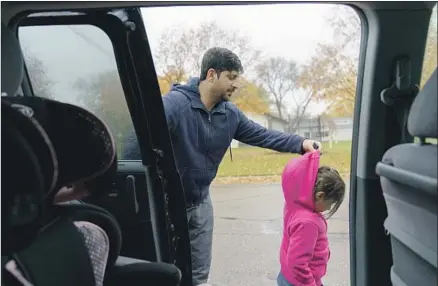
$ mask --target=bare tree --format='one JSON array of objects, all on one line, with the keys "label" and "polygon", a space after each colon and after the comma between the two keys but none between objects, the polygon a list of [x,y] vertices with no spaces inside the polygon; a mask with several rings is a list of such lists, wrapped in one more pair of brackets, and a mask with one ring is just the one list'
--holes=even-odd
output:
[{"label": "bare tree", "polygon": [[327,14],[330,15],[327,19],[328,24],[333,28],[333,38],[338,45],[338,49],[343,50],[349,50],[353,51],[355,55],[358,55],[360,45],[361,35],[361,21],[359,16],[351,7],[343,5],[335,5],[332,9],[332,13]]},{"label": "bare tree", "polygon": [[170,70],[174,74],[179,74],[181,78],[188,75],[198,75],[200,71],[201,58],[205,51],[213,47],[221,47],[228,48],[239,56],[245,69],[251,69],[260,58],[261,52],[253,49],[247,37],[240,35],[238,31],[228,30],[225,29],[214,22],[208,22],[200,25],[196,28],[181,31],[181,27],[176,27],[168,30],[161,35],[159,48],[155,60],[155,64],[160,75],[168,74]]},{"label": "bare tree", "polygon": [[287,95],[291,95],[295,98],[293,92],[296,88],[296,82],[299,74],[297,65],[294,61],[285,59],[280,57],[273,58],[269,58],[256,66],[256,71],[258,78],[272,96],[277,111],[280,118],[286,119],[284,108],[284,100]]},{"label": "bare tree", "polygon": [[121,84],[119,75],[117,70],[110,71],[106,71],[91,77],[79,79],[74,83],[73,87],[81,93],[80,101],[80,105],[91,111],[107,123],[116,141],[118,153],[121,155],[122,145],[127,135],[132,129],[132,122],[129,111]]},{"label": "bare tree", "polygon": [[299,98],[298,100],[296,96],[293,96],[293,100],[295,104],[290,110],[288,114],[288,116],[289,128],[292,130],[296,129],[299,125],[301,118],[306,114],[307,108],[312,100],[313,98],[312,94],[306,92],[303,97]]}]

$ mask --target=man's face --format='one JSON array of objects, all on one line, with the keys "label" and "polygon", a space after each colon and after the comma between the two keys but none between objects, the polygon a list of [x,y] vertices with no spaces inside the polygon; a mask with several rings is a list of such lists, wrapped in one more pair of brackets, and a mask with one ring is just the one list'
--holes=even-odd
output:
[{"label": "man's face", "polygon": [[213,91],[219,100],[228,101],[230,100],[233,93],[237,88],[238,87],[238,83],[239,73],[235,71],[224,71],[219,74],[216,74],[216,78],[213,83],[212,88]]}]

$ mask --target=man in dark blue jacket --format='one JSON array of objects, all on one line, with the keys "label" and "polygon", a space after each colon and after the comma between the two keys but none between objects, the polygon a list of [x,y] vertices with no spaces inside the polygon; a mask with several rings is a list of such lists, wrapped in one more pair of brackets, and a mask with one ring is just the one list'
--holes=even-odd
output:
[{"label": "man in dark blue jacket", "polygon": [[[163,97],[163,102],[177,165],[185,191],[187,211],[192,252],[193,286],[207,282],[210,269],[213,231],[213,209],[209,191],[210,185],[217,173],[218,167],[231,143],[233,138],[247,144],[270,149],[281,152],[302,153],[314,151],[314,143],[320,146],[319,142],[302,138],[300,136],[267,129],[247,118],[230,100],[231,96],[237,87],[237,80],[243,69],[239,58],[232,52],[224,48],[212,48],[205,53],[202,60],[200,78],[193,78],[185,85],[174,85],[170,92]],[[126,142],[123,158],[135,160],[141,159],[136,137],[134,133]]]}]

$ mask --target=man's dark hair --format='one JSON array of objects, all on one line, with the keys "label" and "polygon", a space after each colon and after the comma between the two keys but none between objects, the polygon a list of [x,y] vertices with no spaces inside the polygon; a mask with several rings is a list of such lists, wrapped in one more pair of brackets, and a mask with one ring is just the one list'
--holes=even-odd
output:
[{"label": "man's dark hair", "polygon": [[220,75],[221,72],[226,71],[236,71],[239,73],[243,73],[243,68],[240,60],[238,56],[231,51],[225,48],[214,47],[207,50],[203,56],[201,64],[201,70],[200,79],[201,81],[206,79],[207,73],[209,69],[213,69]]}]

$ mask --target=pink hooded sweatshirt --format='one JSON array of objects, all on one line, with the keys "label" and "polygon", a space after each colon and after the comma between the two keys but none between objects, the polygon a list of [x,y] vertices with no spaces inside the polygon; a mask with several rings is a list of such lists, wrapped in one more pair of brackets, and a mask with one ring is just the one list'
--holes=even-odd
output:
[{"label": "pink hooded sweatshirt", "polygon": [[315,207],[313,192],[319,167],[320,153],[315,151],[289,161],[284,170],[282,176],[282,188],[284,193],[285,203],[284,210],[283,235],[280,253],[281,272],[288,282],[296,286],[322,286],[321,279],[326,273],[327,263],[330,255],[327,234],[327,224],[325,218],[319,213],[314,211]]}]

